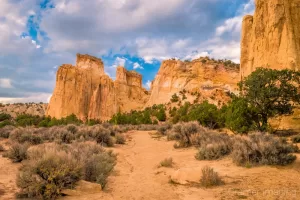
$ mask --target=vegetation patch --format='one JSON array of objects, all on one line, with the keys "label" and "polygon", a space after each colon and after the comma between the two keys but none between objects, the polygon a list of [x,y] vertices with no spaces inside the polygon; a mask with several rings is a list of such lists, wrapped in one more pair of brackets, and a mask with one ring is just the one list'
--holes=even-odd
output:
[{"label": "vegetation patch", "polygon": [[203,168],[202,169],[202,175],[200,180],[200,184],[204,187],[209,187],[218,186],[224,184],[224,183],[217,172],[215,172],[213,168],[207,166]]},{"label": "vegetation patch", "polygon": [[174,165],[173,160],[170,156],[170,158],[165,158],[165,159],[161,161],[159,166],[162,167],[166,167],[170,168],[173,167],[173,163]]}]

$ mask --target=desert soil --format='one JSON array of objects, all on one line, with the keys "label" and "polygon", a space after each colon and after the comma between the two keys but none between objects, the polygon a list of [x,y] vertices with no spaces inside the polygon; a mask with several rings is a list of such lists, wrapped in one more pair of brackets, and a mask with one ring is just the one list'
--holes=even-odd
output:
[{"label": "desert soil", "polygon": [[[222,199],[227,200],[246,199],[269,200],[285,199],[287,200],[300,199],[300,155],[294,164],[284,167],[270,167],[266,166],[249,168],[239,167],[232,163],[231,157],[229,157],[216,161],[197,161],[194,156],[197,150],[193,148],[185,149],[173,149],[174,142],[169,142],[164,138],[157,138],[150,132],[146,131],[134,131],[126,134],[130,137],[127,145],[117,146],[112,149],[118,154],[118,161],[113,174],[109,179],[107,186],[104,191],[92,193],[82,191],[82,195],[76,196],[63,197],[60,199],[75,200],[96,200],[100,199],[115,200],[164,200],[168,199],[177,200],[205,200]],[[13,164],[8,160],[0,156],[0,199],[14,199],[14,195],[17,190],[15,183],[16,176],[19,165]],[[218,172],[225,182],[224,185],[208,189],[200,187],[196,182],[200,179],[201,168],[205,166],[211,166]],[[176,165],[172,168],[166,168],[158,167],[160,161],[171,156]],[[184,185],[171,183],[169,178],[172,177],[185,183]]]}]

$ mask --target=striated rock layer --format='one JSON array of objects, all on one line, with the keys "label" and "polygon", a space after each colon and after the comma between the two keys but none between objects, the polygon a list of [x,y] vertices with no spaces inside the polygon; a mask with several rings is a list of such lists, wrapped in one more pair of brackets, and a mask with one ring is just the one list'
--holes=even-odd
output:
[{"label": "striated rock layer", "polygon": [[241,44],[241,76],[243,77],[247,76],[258,67],[272,68],[275,69],[284,69],[286,68],[296,70],[300,70],[300,0],[255,0],[256,8],[254,16],[245,16],[243,20]]},{"label": "striated rock layer", "polygon": [[196,92],[200,93],[203,100],[210,100],[211,103],[217,104],[220,102],[226,102],[228,98],[225,92],[235,92],[237,84],[239,81],[239,66],[229,61],[219,61],[211,60],[207,57],[197,59],[190,62],[185,62],[178,60],[171,60],[163,61],[159,71],[151,85],[151,95],[147,105],[148,106],[155,104],[168,103],[174,93],[178,93],[184,90],[188,91],[189,93]]},{"label": "striated rock layer", "polygon": [[117,67],[117,77],[114,82],[106,73],[105,75],[103,62],[99,59],[93,56],[77,54],[76,66],[74,66],[67,64],[61,66],[57,72],[56,81],[56,86],[47,109],[46,115],[57,118],[61,118],[73,114],[82,120],[95,119],[106,120],[111,118],[115,113],[129,111],[132,109],[141,109],[148,99],[148,93],[142,86],[142,76],[135,72],[128,71],[123,67]]}]

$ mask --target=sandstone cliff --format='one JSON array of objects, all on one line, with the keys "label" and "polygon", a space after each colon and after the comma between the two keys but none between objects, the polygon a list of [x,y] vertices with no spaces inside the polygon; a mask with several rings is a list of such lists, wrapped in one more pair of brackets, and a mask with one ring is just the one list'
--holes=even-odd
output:
[{"label": "sandstone cliff", "polygon": [[[212,60],[206,57],[197,59],[190,62],[185,62],[177,60],[171,60],[163,61],[159,71],[152,83],[151,90],[151,95],[147,105],[148,106],[155,104],[168,103],[170,100],[173,94],[185,90],[191,93],[196,92],[200,93],[203,100],[208,100],[212,103],[217,104],[221,102],[225,102],[229,99],[225,96],[225,92],[235,92],[237,84],[239,80],[239,66],[229,61],[218,61]],[[193,101],[194,99],[187,98],[188,101]]]},{"label": "sandstone cliff", "polygon": [[114,82],[110,77],[105,74],[103,62],[98,58],[91,56],[78,54],[77,57],[76,66],[68,65],[62,65],[57,72],[56,82],[56,86],[49,104],[46,115],[53,117],[60,118],[65,117],[71,114],[75,114],[79,118],[85,121],[88,119],[96,119],[105,120],[110,119],[114,113],[128,111],[132,109],[138,109],[142,108],[148,97],[147,92],[141,87],[142,76],[134,72],[130,72],[121,66],[117,70],[117,78]]},{"label": "sandstone cliff", "polygon": [[300,70],[300,0],[255,0],[256,8],[254,16],[245,16],[243,20],[241,44],[241,76],[243,77],[247,76],[258,67],[272,68],[275,69],[282,69],[286,68],[296,70]]}]

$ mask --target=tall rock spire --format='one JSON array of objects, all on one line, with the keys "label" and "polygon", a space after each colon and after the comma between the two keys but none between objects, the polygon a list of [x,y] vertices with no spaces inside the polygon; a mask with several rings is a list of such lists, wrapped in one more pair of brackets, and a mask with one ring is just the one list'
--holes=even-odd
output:
[{"label": "tall rock spire", "polygon": [[300,0],[255,0],[256,8],[254,16],[245,16],[243,20],[241,44],[241,76],[243,77],[247,76],[257,68],[262,67],[276,69],[286,69],[300,70]]}]

